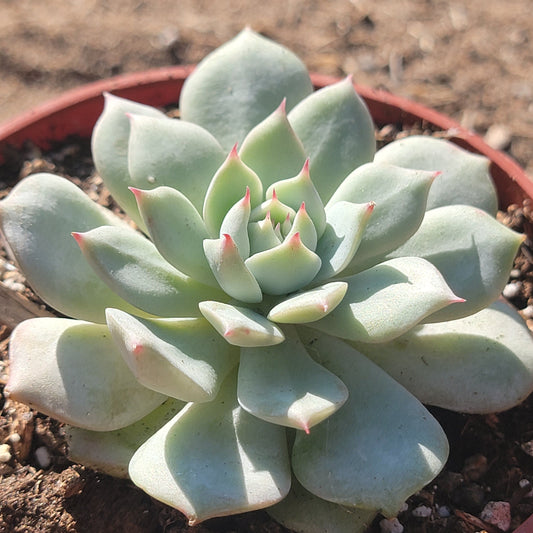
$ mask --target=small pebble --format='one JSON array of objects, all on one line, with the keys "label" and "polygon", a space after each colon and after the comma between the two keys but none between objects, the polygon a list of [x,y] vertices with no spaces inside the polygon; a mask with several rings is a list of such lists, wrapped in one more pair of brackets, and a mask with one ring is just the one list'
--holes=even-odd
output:
[{"label": "small pebble", "polygon": [[382,533],[403,533],[404,529],[403,525],[399,522],[397,518],[393,518],[389,519],[384,519],[380,521],[379,526],[380,524],[380,529]]},{"label": "small pebble", "polygon": [[527,319],[529,319],[533,318],[533,305],[528,305],[527,307],[522,310],[522,312],[523,316]]},{"label": "small pebble", "polygon": [[439,506],[437,510],[438,514],[441,518],[446,518],[451,516],[451,511],[449,507],[447,506]]},{"label": "small pebble", "polygon": [[493,148],[497,150],[504,150],[510,146],[512,139],[512,135],[510,130],[507,126],[500,124],[494,124],[490,126],[484,137],[486,143]]},{"label": "small pebble", "polygon": [[45,469],[49,467],[51,463],[51,456],[49,450],[45,446],[41,446],[35,450],[35,458],[40,468]]},{"label": "small pebble", "polygon": [[6,463],[10,461],[11,459],[10,446],[7,444],[4,444],[0,445],[0,463]]},{"label": "small pebble", "polygon": [[508,531],[511,526],[511,508],[509,502],[498,501],[494,501],[488,503],[481,512],[480,517],[482,520],[496,526],[503,531]]},{"label": "small pebble", "polygon": [[514,279],[516,279],[521,277],[521,270],[519,269],[512,269],[510,273],[510,277]]},{"label": "small pebble", "polygon": [[429,506],[421,505],[412,510],[412,514],[413,516],[421,518],[426,518],[430,516],[431,516],[432,510]]},{"label": "small pebble", "polygon": [[20,442],[21,441],[21,437],[19,433],[12,433],[9,437],[8,439],[11,443],[16,444]]},{"label": "small pebble", "polygon": [[505,286],[502,292],[503,296],[506,298],[511,299],[516,297],[519,293],[521,288],[521,283],[519,282],[515,282],[517,283],[510,283]]}]

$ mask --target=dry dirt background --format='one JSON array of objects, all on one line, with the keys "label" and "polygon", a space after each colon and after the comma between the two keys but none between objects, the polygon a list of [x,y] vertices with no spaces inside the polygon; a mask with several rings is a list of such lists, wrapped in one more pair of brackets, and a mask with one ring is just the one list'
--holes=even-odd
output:
[{"label": "dry dirt background", "polygon": [[290,47],[302,57],[310,69],[322,73],[340,75],[353,72],[357,82],[387,89],[434,107],[453,116],[466,126],[488,136],[490,143],[506,149],[533,175],[533,17],[531,0],[469,0],[464,2],[439,0],[245,0],[241,1],[177,0],[0,0],[0,122],[5,120],[69,88],[115,74],[171,64],[196,62],[210,50],[233,36],[246,24]]}]

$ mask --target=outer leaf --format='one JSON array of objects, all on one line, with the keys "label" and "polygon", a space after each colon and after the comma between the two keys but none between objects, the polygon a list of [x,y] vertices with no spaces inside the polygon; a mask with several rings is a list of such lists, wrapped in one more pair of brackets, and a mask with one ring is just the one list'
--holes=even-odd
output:
[{"label": "outer leaf", "polygon": [[389,343],[378,346],[360,344],[356,346],[424,403],[462,412],[477,413],[491,413],[508,409],[520,403],[533,391],[533,339],[523,320],[514,309],[502,302],[495,302],[492,306],[473,315],[457,320],[420,326]]},{"label": "outer leaf", "polygon": [[289,123],[286,114],[286,100],[284,99],[281,105],[268,117],[250,131],[244,140],[239,153],[244,163],[254,170],[260,177],[265,189],[270,185],[281,178],[288,178],[295,175],[301,168],[306,158],[302,143],[297,137]]},{"label": "outer leaf", "polygon": [[95,270],[105,282],[119,294],[145,311],[160,316],[169,317],[198,315],[197,306],[199,302],[209,296],[216,297],[218,292],[184,275],[165,261],[151,242],[139,234],[128,228],[115,228],[108,226],[103,226],[82,234],[78,233],[74,234],[84,255]]},{"label": "outer leaf", "polygon": [[180,192],[169,187],[163,186],[150,191],[132,189],[137,201],[140,212],[151,239],[163,257],[176,268],[187,275],[206,284],[218,286],[205,257],[202,241],[209,236],[204,223],[199,213],[189,200]]},{"label": "outer leaf", "polygon": [[112,342],[107,326],[60,318],[37,318],[24,321],[12,333],[10,348],[10,375],[7,387],[12,398],[63,422],[96,431],[110,431],[127,426],[144,417],[164,401],[165,396],[145,388],[137,382]]},{"label": "outer leaf", "polygon": [[127,114],[143,115],[158,118],[165,118],[164,114],[152,107],[134,102],[108,94],[104,94],[105,100],[104,110],[97,121],[92,136],[92,153],[95,166],[115,200],[122,206],[124,210],[135,218],[140,219],[134,199],[128,189],[131,184],[128,168],[128,148],[130,133],[130,121]]},{"label": "outer leaf", "polygon": [[419,228],[425,213],[427,196],[432,184],[438,173],[406,169],[385,164],[369,163],[356,169],[343,181],[326,206],[328,211],[338,202],[345,201],[357,203],[377,202],[366,227],[356,254],[347,270],[351,274],[375,263],[375,257],[380,257],[401,245]]},{"label": "outer leaf", "polygon": [[305,65],[289,50],[261,36],[247,28],[230,41],[220,47],[203,59],[193,73],[186,81],[180,95],[180,103],[181,117],[185,120],[198,124],[213,134],[228,151],[235,143],[240,143],[251,129],[265,119],[286,97],[288,110],[312,92],[312,86]]},{"label": "outer leaf", "polygon": [[228,234],[224,234],[221,239],[206,239],[203,243],[205,255],[213,273],[220,286],[227,294],[236,299],[249,303],[257,303],[261,301],[263,297],[261,289],[258,283],[253,275],[246,266],[233,239]]},{"label": "outer leaf", "polygon": [[280,295],[296,291],[310,283],[319,271],[321,264],[320,258],[303,244],[298,233],[296,233],[277,247],[256,254],[246,260],[245,264],[258,282],[263,292],[272,295]]},{"label": "outer leaf", "polygon": [[214,516],[222,516],[267,507],[281,500],[290,489],[290,470],[284,429],[278,425],[268,424],[246,413],[238,404],[235,397],[235,381],[233,377],[228,379],[219,397],[208,404],[190,404],[143,445],[131,460],[129,472],[133,482],[157,499],[177,508],[187,516],[191,526]]},{"label": "outer leaf", "polygon": [[292,457],[293,472],[306,489],[323,499],[345,505],[353,505],[370,510],[377,509],[387,516],[395,516],[406,499],[434,478],[445,464],[448,452],[446,436],[438,423],[416,398],[365,357],[341,341],[324,335],[308,337],[307,342],[313,342],[309,349],[326,368],[342,377],[349,390],[349,399],[341,409],[308,435],[297,431]]},{"label": "outer leaf", "polygon": [[110,331],[128,366],[140,383],[149,388],[171,397],[186,401],[202,402],[214,399],[222,382],[238,361],[238,353],[216,333],[207,321],[201,318],[165,319],[145,320],[137,318],[115,309],[108,309],[106,313]]},{"label": "outer leaf", "polygon": [[413,256],[387,261],[344,280],[348,283],[348,290],[343,300],[332,312],[322,319],[312,324],[314,328],[342,338],[364,342],[377,343],[386,342],[406,332],[427,316],[448,305],[463,300],[454,295],[436,268],[429,262]]},{"label": "outer leaf", "polygon": [[327,202],[344,178],[355,168],[372,160],[375,152],[374,125],[369,112],[364,103],[356,93],[350,77],[345,80],[317,91],[303,101],[287,115],[290,122],[301,141],[310,160],[310,173],[323,201]]},{"label": "outer leaf", "polygon": [[70,426],[65,427],[68,445],[68,455],[71,460],[112,476],[124,478],[128,477],[128,466],[131,459],[137,449],[154,433],[177,414],[186,404],[176,399],[169,399],[142,419],[126,427],[112,431],[93,431]]},{"label": "outer leaf", "polygon": [[345,282],[339,282],[332,282],[307,291],[302,292],[284,300],[271,309],[268,315],[268,319],[280,323],[291,323],[296,324],[313,322],[322,318],[333,311],[341,302],[345,295],[349,285]]},{"label": "outer leaf", "polygon": [[203,217],[208,231],[212,237],[218,237],[223,219],[234,204],[241,200],[248,188],[250,192],[251,207],[255,206],[261,202],[263,190],[259,177],[240,160],[235,146],[224,163],[217,171],[210,184],[205,197],[203,208]]},{"label": "outer leaf", "polygon": [[420,228],[409,241],[389,255],[389,257],[416,256],[423,257],[436,266],[454,292],[465,299],[466,303],[441,310],[426,320],[434,322],[464,317],[481,310],[498,298],[506,283],[517,251],[524,237],[500,224],[485,212],[470,206],[452,205],[428,211]]},{"label": "outer leaf", "polygon": [[309,433],[309,429],[329,417],[347,401],[348,392],[341,380],[310,358],[302,342],[292,333],[282,344],[268,348],[244,348],[241,352],[238,380],[238,398],[241,406],[255,416],[269,422],[299,429]]},{"label": "outer leaf", "polygon": [[342,506],[317,497],[302,487],[300,483],[293,476],[291,488],[287,497],[277,504],[267,509],[268,514],[284,526],[297,533],[364,533],[376,515],[376,511],[361,509],[353,507]]},{"label": "outer leaf", "polygon": [[131,131],[128,149],[128,167],[132,186],[143,189],[150,189],[164,185],[177,189],[185,195],[198,210],[202,208],[205,195],[210,182],[217,169],[224,161],[226,153],[210,133],[198,126],[181,120],[166,118],[156,118],[131,115]]},{"label": "outer leaf", "polygon": [[104,224],[121,225],[121,221],[110,212],[92,201],[78,188],[66,179],[50,174],[35,174],[20,181],[8,197],[0,203],[0,223],[9,248],[33,289],[48,304],[66,315],[95,322],[105,322],[104,308],[112,306],[135,312],[135,308],[113,293],[88,265],[71,235],[72,230],[87,231]]},{"label": "outer leaf", "polygon": [[[375,161],[379,163],[386,163],[414,169],[441,171],[442,175],[436,181],[429,194],[427,208],[432,209],[445,205],[462,204],[471,205],[487,211],[490,215],[495,215],[498,207],[497,194],[489,172],[490,161],[484,157],[467,151],[450,142],[428,136],[411,136],[386,145],[376,153]],[[468,186],[465,186],[465,177],[468,181]]]},{"label": "outer leaf", "polygon": [[261,315],[249,309],[213,301],[206,301],[199,304],[200,311],[204,316],[221,335],[231,344],[243,347],[250,347],[271,346],[283,342],[285,338],[281,329]]},{"label": "outer leaf", "polygon": [[326,212],[327,218],[327,223],[325,231],[318,244],[316,251],[322,262],[321,268],[316,277],[316,281],[328,279],[343,271],[350,263],[358,249],[370,216],[374,209],[375,203],[359,204],[354,204],[350,202],[340,201],[328,208]]}]

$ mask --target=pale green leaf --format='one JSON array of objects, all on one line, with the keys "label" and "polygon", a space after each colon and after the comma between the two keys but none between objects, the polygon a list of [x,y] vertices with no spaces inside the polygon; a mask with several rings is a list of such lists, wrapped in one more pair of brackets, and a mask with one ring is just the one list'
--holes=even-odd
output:
[{"label": "pale green leaf", "polygon": [[514,258],[524,237],[502,225],[484,211],[470,206],[450,205],[428,211],[418,231],[403,245],[389,255],[389,257],[416,256],[425,258],[439,270],[454,293],[467,301],[442,310],[429,317],[427,321],[435,322],[460,318],[479,311],[497,299],[507,282]]},{"label": "pale green leaf", "polygon": [[429,315],[440,309],[453,303],[462,302],[451,290],[436,268],[430,262],[414,257],[405,257],[387,261],[353,276],[344,279],[348,284],[348,290],[342,302],[327,316],[313,323],[312,327],[338,337],[365,342],[380,343],[388,341],[403,334]]},{"label": "pale green leaf", "polygon": [[407,498],[430,482],[444,466],[448,453],[448,445],[444,430],[419,401],[378,367],[354,349],[338,339],[323,335],[315,337],[311,334],[306,341],[309,351],[329,370],[342,377],[349,391],[349,399],[340,410],[309,433],[297,432],[292,455],[293,470],[300,483],[310,492],[323,499],[341,504],[379,510],[386,516],[395,516]]},{"label": "pale green leaf", "polygon": [[357,167],[372,160],[375,152],[374,125],[370,114],[363,101],[356,93],[353,87],[351,77],[319,90],[304,100],[289,113],[288,118],[296,133],[301,140],[307,155],[310,159],[310,175],[325,204],[345,177]]},{"label": "pale green leaf", "polygon": [[252,255],[269,249],[281,244],[281,240],[278,238],[271,220],[270,213],[267,213],[265,219],[249,223],[248,228],[248,233],[250,241],[250,254]]},{"label": "pale green leaf", "polygon": [[299,234],[303,244],[312,251],[315,251],[317,244],[317,232],[314,224],[306,210],[305,203],[302,203],[294,218],[293,222],[288,232],[286,233],[285,240],[289,239],[297,233]]},{"label": "pale green leaf", "polygon": [[263,297],[261,289],[255,278],[245,264],[234,241],[229,234],[225,234],[219,239],[207,239],[203,241],[205,255],[213,273],[221,288],[229,295],[233,298],[249,303],[256,303],[261,302]]},{"label": "pale green leaf", "polygon": [[24,403],[47,415],[69,424],[96,431],[110,431],[127,426],[146,416],[167,398],[142,386],[131,373],[112,340],[110,332],[106,326],[69,319],[57,318],[37,318],[23,321],[13,332],[10,345],[10,377],[6,388],[14,400]]},{"label": "pale green leaf", "polygon": [[194,206],[181,192],[166,186],[147,191],[136,189],[132,189],[136,197],[139,210],[151,239],[159,252],[170,264],[185,274],[197,280],[207,284],[217,286],[216,282],[205,256],[202,241],[209,236],[202,218]]},{"label": "pale green leaf", "polygon": [[232,206],[223,219],[220,229],[220,238],[225,234],[230,235],[238,250],[239,254],[243,260],[249,256],[250,252],[250,242],[247,230],[250,217],[251,208],[250,203],[250,193],[249,188],[246,188],[246,193],[242,199]]},{"label": "pale green leaf", "polygon": [[288,178],[295,175],[301,168],[305,160],[305,153],[301,142],[295,134],[287,119],[285,107],[286,103],[285,98],[281,105],[270,115],[250,131],[245,138],[239,151],[240,156],[244,162],[257,173],[261,180],[265,189],[274,182],[282,178]]},{"label": "pale green leaf", "polygon": [[245,264],[259,284],[263,292],[272,295],[280,295],[290,293],[298,290],[310,283],[319,271],[321,264],[320,258],[303,244],[298,233],[297,233],[276,247],[256,254],[246,259]]},{"label": "pale green leaf", "polygon": [[238,352],[220,337],[206,320],[201,318],[161,319],[141,319],[115,309],[108,309],[106,313],[108,325],[114,340],[130,369],[140,383],[149,388],[171,397],[186,401],[202,402],[214,399],[223,381],[238,360]]},{"label": "pale green leaf", "polygon": [[129,462],[136,451],[148,438],[170,420],[185,406],[184,402],[173,399],[169,399],[160,406],[139,421],[123,428],[111,431],[93,431],[72,426],[65,426],[66,437],[68,445],[68,456],[71,461],[83,464],[85,466],[115,477],[127,478]]},{"label": "pale green leaf", "polygon": [[222,292],[202,284],[185,275],[166,262],[149,240],[129,228],[117,228],[109,226],[102,226],[88,232],[74,234],[85,257],[101,278],[118,294],[128,301],[149,313],[159,316],[169,317],[186,316],[198,316],[197,304],[208,297],[224,297]]},{"label": "pale green leaf", "polygon": [[285,527],[296,533],[364,533],[376,515],[377,511],[339,505],[317,497],[302,487],[297,479],[293,477],[289,494],[282,501],[267,509],[268,514]]},{"label": "pale green leaf", "polygon": [[31,287],[45,302],[65,315],[95,322],[105,322],[105,308],[112,306],[135,313],[136,309],[113,292],[96,274],[83,256],[71,235],[71,231],[87,231],[105,224],[118,226],[123,223],[110,212],[89,199],[79,188],[64,178],[50,174],[31,175],[18,183],[9,196],[0,203],[0,222],[8,249],[13,255]]},{"label": "pale green leaf", "polygon": [[199,309],[204,316],[225,340],[231,344],[242,347],[251,347],[270,346],[282,343],[285,339],[282,330],[263,316],[249,309],[213,301],[204,301],[199,304]]},{"label": "pale green leaf", "polygon": [[180,110],[182,119],[198,124],[214,134],[227,151],[236,143],[241,143],[249,131],[273,112],[285,97],[288,110],[312,92],[312,85],[304,64],[288,49],[246,28],[233,39],[218,48],[203,59],[186,81],[180,95]]},{"label": "pale green leaf", "polygon": [[346,272],[354,273],[374,264],[376,258],[393,250],[405,242],[419,227],[425,214],[427,195],[435,179],[440,179],[435,172],[406,169],[385,164],[369,163],[356,169],[343,181],[328,203],[327,210],[331,209],[337,202],[344,201],[358,203],[375,202],[375,207],[365,229],[356,254]]},{"label": "pale green leaf", "polygon": [[131,186],[142,189],[152,189],[159,186],[168,186],[178,190],[189,199],[196,209],[201,210],[206,192],[213,176],[225,159],[226,153],[212,135],[202,128],[194,124],[180,120],[168,118],[159,118],[131,115],[131,131],[128,148],[128,166]]},{"label": "pale green leaf", "polygon": [[203,218],[209,233],[214,238],[219,236],[221,224],[228,211],[245,195],[248,187],[250,194],[251,207],[255,207],[261,202],[263,191],[261,182],[257,174],[242,162],[234,148],[212,179],[206,194],[203,206]]},{"label": "pale green leaf", "polygon": [[309,355],[297,336],[290,334],[283,343],[277,346],[258,348],[242,348],[238,378],[238,397],[240,405],[251,414],[268,422],[295,428],[309,433],[310,428],[320,423],[342,407],[348,396],[348,391],[340,379],[315,362]]},{"label": "pale green leaf", "polygon": [[142,115],[162,119],[166,116],[160,111],[152,107],[135,102],[106,93],[104,93],[105,100],[104,109],[94,127],[91,141],[92,145],[92,155],[96,169],[114,198],[126,212],[135,219],[140,220],[135,201],[128,189],[132,185],[128,168],[128,149],[131,127],[129,114]]},{"label": "pale green leaf", "polygon": [[133,482],[153,497],[179,510],[187,516],[190,526],[212,517],[229,515],[267,507],[281,500],[288,493],[290,486],[290,469],[284,428],[264,422],[249,414],[238,405],[235,395],[235,380],[232,376],[227,381],[218,398],[207,404],[190,404],[138,449],[131,461],[129,471]]},{"label": "pale green leaf", "polygon": [[424,403],[462,412],[475,413],[491,413],[508,409],[520,403],[533,391],[533,340],[527,326],[515,310],[503,302],[495,302],[492,306],[473,315],[457,320],[420,326],[389,343],[378,345],[357,345],[358,349],[368,356]]},{"label": "pale green leaf", "polygon": [[386,145],[376,153],[375,161],[379,163],[387,163],[407,168],[442,172],[432,187],[428,197],[427,208],[432,209],[445,205],[460,204],[472,205],[486,211],[493,216],[496,214],[498,205],[497,194],[489,170],[490,160],[483,156],[469,152],[448,141],[428,136],[410,136]]},{"label": "pale green leaf", "polygon": [[374,209],[375,203],[357,204],[345,201],[339,201],[327,208],[326,212],[327,222],[324,233],[318,243],[316,251],[322,262],[321,268],[316,277],[316,281],[326,280],[342,272],[350,263],[357,251],[369,220]]},{"label": "pale green leaf", "polygon": [[309,161],[306,161],[300,173],[293,177],[275,182],[266,190],[266,198],[272,198],[275,194],[280,201],[289,206],[296,212],[304,202],[305,208],[315,226],[318,238],[323,234],[326,224],[326,216],[323,203],[318,192],[310,178],[309,169]]},{"label": "pale green leaf", "polygon": [[291,323],[296,324],[313,322],[322,318],[333,311],[341,302],[345,295],[349,285],[345,282],[340,281],[338,282],[332,282],[294,295],[285,299],[271,309],[268,315],[268,319],[280,323]]}]

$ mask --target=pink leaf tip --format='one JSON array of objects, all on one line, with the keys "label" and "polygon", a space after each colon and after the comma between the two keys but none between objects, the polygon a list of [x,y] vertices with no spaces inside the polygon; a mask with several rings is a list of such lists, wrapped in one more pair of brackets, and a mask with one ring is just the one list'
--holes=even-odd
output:
[{"label": "pink leaf tip", "polygon": [[137,342],[132,345],[132,352],[134,355],[138,355],[143,352],[144,347],[141,342],[140,344]]},{"label": "pink leaf tip", "polygon": [[238,150],[237,152],[238,143],[235,143],[230,153],[228,158],[231,159],[239,159]]},{"label": "pink leaf tip", "polygon": [[72,232],[71,234],[79,245],[81,245],[83,241],[83,234],[78,232]]},{"label": "pink leaf tip", "polygon": [[286,115],[286,97],[284,97],[277,110],[279,112],[283,115]]},{"label": "pink leaf tip", "polygon": [[141,197],[143,192],[142,190],[135,187],[128,187],[128,188],[134,195],[137,200],[139,200]]}]

